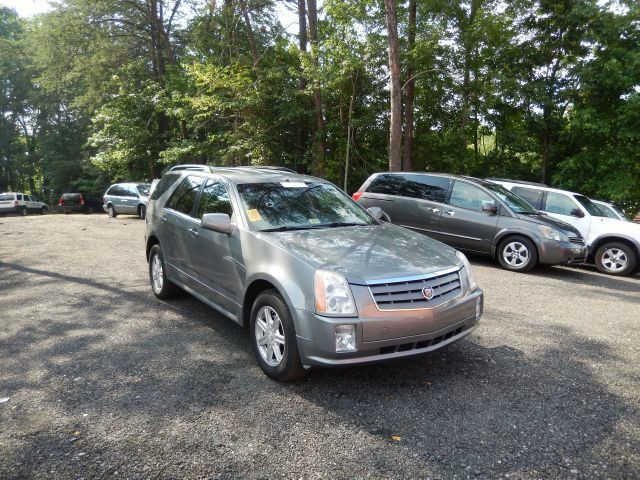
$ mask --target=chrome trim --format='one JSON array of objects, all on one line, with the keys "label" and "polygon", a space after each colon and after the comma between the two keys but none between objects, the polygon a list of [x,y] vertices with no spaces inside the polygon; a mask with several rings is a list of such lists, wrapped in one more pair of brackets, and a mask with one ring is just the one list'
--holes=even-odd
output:
[{"label": "chrome trim", "polygon": [[432,230],[422,228],[418,227],[401,224],[397,224],[400,226],[413,230],[418,230],[435,234],[439,234],[440,232]]},{"label": "chrome trim", "polygon": [[403,277],[398,277],[387,279],[375,280],[369,281],[365,281],[365,285],[370,286],[368,285],[374,286],[387,283],[395,283],[412,281],[421,280],[425,280],[434,277],[448,274],[457,271],[459,271],[464,267],[462,266],[451,267],[451,268],[427,274],[413,276]]},{"label": "chrome trim", "polygon": [[481,241],[482,239],[480,238],[472,237],[461,235],[454,234],[445,232],[444,231],[440,231],[439,234],[444,235],[467,239],[477,241]]}]

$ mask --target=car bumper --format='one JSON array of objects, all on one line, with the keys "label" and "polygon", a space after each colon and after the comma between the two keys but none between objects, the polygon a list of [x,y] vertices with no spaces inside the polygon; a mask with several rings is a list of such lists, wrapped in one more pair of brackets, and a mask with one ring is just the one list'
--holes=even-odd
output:
[{"label": "car bumper", "polygon": [[[483,292],[478,289],[470,294],[449,301],[434,308],[420,309],[410,312],[405,311],[403,316],[395,318],[333,318],[320,316],[303,310],[296,310],[294,321],[298,332],[305,331],[309,336],[297,336],[297,342],[301,360],[303,365],[333,367],[368,364],[427,353],[436,350],[463,338],[473,331],[477,326],[483,309]],[[365,341],[365,327],[367,323],[384,322],[390,331],[402,331],[416,327],[416,320],[423,324],[424,333],[406,336],[395,336],[381,340]],[[346,324],[355,324],[357,352],[335,353],[335,326]]]},{"label": "car bumper", "polygon": [[556,265],[585,263],[587,256],[587,247],[567,242],[560,242],[552,240],[542,242],[538,247],[539,251],[539,262],[543,264]]},{"label": "car bumper", "polygon": [[19,213],[21,207],[12,206],[8,207],[3,207],[0,207],[0,214]]}]

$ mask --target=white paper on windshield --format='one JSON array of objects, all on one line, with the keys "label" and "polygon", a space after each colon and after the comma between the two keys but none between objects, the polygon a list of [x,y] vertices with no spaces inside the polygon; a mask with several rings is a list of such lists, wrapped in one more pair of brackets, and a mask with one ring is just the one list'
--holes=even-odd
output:
[{"label": "white paper on windshield", "polygon": [[288,188],[306,188],[307,186],[305,183],[301,182],[280,182],[283,187]]}]

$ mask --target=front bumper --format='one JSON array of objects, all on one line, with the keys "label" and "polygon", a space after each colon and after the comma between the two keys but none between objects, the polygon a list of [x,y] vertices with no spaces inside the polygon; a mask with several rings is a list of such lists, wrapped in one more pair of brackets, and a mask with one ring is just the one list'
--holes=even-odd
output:
[{"label": "front bumper", "polygon": [[553,240],[545,240],[538,245],[539,261],[541,264],[556,265],[577,264],[585,262],[587,257],[587,246],[575,244],[568,242],[561,242]]},{"label": "front bumper", "polygon": [[[482,314],[483,306],[483,291],[478,289],[470,294],[455,298],[433,308],[426,308],[400,312],[390,312],[386,317],[356,318],[339,318],[325,317],[303,310],[294,310],[294,321],[298,332],[305,332],[297,337],[298,347],[302,364],[310,366],[325,366],[332,367],[367,364],[426,353],[443,347],[461,339],[470,333],[478,326],[479,318],[476,314],[476,307]],[[335,353],[335,325],[351,324],[355,325],[357,352]],[[378,328],[391,338],[366,341],[366,331]],[[415,331],[420,324],[424,333],[404,336],[398,336],[393,332],[402,332]]]}]

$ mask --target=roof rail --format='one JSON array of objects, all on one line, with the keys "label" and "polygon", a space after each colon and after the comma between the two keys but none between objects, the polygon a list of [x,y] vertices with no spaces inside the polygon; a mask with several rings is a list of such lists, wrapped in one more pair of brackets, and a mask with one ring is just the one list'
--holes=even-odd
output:
[{"label": "roof rail", "polygon": [[490,178],[486,178],[486,180],[491,181],[498,181],[514,183],[529,185],[535,186],[548,187],[548,185],[543,183],[534,182],[519,180],[507,179],[503,178],[489,177]]},{"label": "roof rail", "polygon": [[169,166],[162,170],[162,175],[170,171],[185,170],[200,171],[211,172],[211,167],[207,165],[199,164],[181,164],[177,165]]}]

